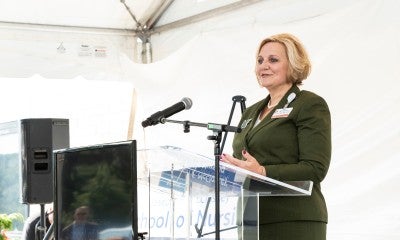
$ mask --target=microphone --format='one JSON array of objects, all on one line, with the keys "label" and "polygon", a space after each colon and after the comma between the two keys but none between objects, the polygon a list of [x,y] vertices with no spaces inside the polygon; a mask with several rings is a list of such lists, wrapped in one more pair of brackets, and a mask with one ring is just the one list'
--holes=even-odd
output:
[{"label": "microphone", "polygon": [[166,118],[179,112],[186,109],[187,110],[191,108],[192,104],[192,100],[189,98],[185,97],[179,102],[161,111],[159,111],[153,114],[152,115],[142,122],[142,125],[145,129],[145,127],[155,125],[161,122],[161,119]]}]

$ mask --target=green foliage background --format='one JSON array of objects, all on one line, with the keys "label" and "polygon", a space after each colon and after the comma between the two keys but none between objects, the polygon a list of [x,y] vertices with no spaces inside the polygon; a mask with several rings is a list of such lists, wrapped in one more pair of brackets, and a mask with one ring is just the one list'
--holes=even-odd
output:
[{"label": "green foliage background", "polygon": [[[20,159],[17,153],[11,154],[0,154],[0,213],[5,214],[20,213],[24,217],[26,206],[20,202],[20,173],[19,163]],[[23,226],[23,222],[13,220],[13,227],[22,230]]]}]

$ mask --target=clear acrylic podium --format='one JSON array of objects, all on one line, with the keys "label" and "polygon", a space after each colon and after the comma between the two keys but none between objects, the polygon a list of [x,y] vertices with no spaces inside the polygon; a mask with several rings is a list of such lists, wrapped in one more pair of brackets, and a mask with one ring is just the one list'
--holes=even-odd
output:
[{"label": "clear acrylic podium", "polygon": [[[177,147],[165,146],[153,149],[138,150],[137,154],[138,182],[138,231],[147,233],[146,239],[215,239],[215,210],[214,159],[190,152]],[[258,196],[265,196],[310,196],[313,183],[310,181],[282,182],[242,169],[220,162],[220,239],[238,239],[246,225],[243,220],[243,207],[251,198],[254,203],[254,214],[251,220],[253,226],[258,226]],[[253,231],[258,231],[257,227],[252,227]]]}]

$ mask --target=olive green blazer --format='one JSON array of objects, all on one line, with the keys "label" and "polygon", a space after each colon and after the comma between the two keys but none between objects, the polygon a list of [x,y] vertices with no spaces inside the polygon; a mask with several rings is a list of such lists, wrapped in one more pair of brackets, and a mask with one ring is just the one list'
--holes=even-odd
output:
[{"label": "olive green blazer", "polygon": [[[284,197],[264,197],[260,199],[259,222],[261,224],[276,222],[306,220],[327,222],[328,218],[326,205],[321,190],[320,183],[327,174],[331,156],[331,123],[329,109],[324,99],[309,91],[301,91],[295,84],[286,94],[275,108],[256,126],[253,126],[260,112],[268,103],[270,96],[256,103],[245,110],[238,126],[244,127],[241,132],[235,134],[233,142],[233,154],[236,158],[243,159],[241,152],[244,149],[254,156],[261,165],[265,166],[268,177],[281,181],[300,181],[309,180],[313,181],[312,195],[303,197],[296,196]],[[271,118],[276,109],[282,109],[288,102],[287,97],[293,92],[297,95],[286,108],[293,108],[287,117],[277,118]]]}]

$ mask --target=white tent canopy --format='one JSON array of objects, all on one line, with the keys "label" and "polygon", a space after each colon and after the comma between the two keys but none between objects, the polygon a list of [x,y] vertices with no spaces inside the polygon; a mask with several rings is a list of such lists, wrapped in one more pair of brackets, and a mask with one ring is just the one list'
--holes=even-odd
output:
[{"label": "white tent canopy", "polygon": [[[314,91],[326,99],[330,107],[332,115],[333,153],[330,171],[322,186],[328,205],[329,212],[328,239],[348,240],[363,239],[400,239],[400,194],[397,190],[400,177],[400,126],[400,114],[397,106],[400,75],[400,14],[400,2],[396,0],[330,0],[326,1],[268,0],[257,2],[203,19],[190,18],[175,25],[171,23],[191,16],[206,11],[232,4],[239,1],[175,1],[169,5],[149,32],[153,64],[138,64],[137,26],[121,1],[67,1],[58,0],[46,5],[47,1],[34,1],[38,6],[29,6],[32,11],[24,10],[31,2],[2,1],[0,7],[0,53],[1,89],[14,93],[0,95],[1,104],[19,102],[1,114],[0,121],[6,121],[22,117],[50,117],[52,107],[47,111],[34,111],[47,101],[60,95],[68,99],[63,86],[69,82],[88,91],[75,93],[74,89],[68,88],[72,100],[83,105],[94,99],[109,100],[97,107],[110,105],[99,113],[88,114],[97,131],[106,131],[96,139],[78,140],[78,135],[71,134],[72,142],[78,145],[125,138],[129,120],[132,89],[136,91],[134,136],[140,147],[152,147],[162,145],[175,145],[205,155],[213,156],[213,144],[205,138],[212,133],[207,130],[193,127],[190,133],[183,133],[182,126],[168,123],[142,129],[140,122],[146,117],[187,97],[193,99],[193,108],[174,115],[171,119],[221,123],[226,123],[232,104],[232,96],[241,95],[247,97],[246,106],[268,95],[265,90],[258,87],[254,74],[255,50],[260,40],[269,35],[281,32],[290,32],[299,37],[309,51],[313,65],[311,76],[304,83],[303,89]],[[130,1],[125,1],[131,9],[151,9],[132,11],[142,27],[161,6],[157,1]],[[9,86],[10,82],[30,80],[46,85],[48,98],[39,100],[31,90],[20,92],[17,85]],[[76,117],[80,115],[68,106],[68,101],[58,101],[62,104],[56,112],[58,117],[63,115],[62,109],[67,108],[65,116]],[[94,92],[88,81],[110,89],[110,95],[99,90]],[[81,128],[75,132],[83,135],[94,133]],[[237,107],[233,123],[237,123],[241,111]],[[230,153],[231,134],[224,150]],[[90,112],[90,107],[75,106],[83,111]],[[28,104],[29,108],[22,102],[36,100],[35,104]],[[108,80],[116,85],[111,86],[100,80]],[[113,109],[114,104],[119,104],[120,110]],[[10,11],[22,13],[13,16]],[[22,22],[31,24],[17,24],[9,22]],[[28,85],[33,92],[36,86]],[[19,85],[23,90],[26,83]],[[118,120],[112,117],[118,113]],[[51,78],[55,85],[48,82]]]}]

